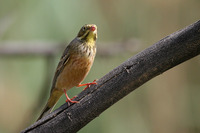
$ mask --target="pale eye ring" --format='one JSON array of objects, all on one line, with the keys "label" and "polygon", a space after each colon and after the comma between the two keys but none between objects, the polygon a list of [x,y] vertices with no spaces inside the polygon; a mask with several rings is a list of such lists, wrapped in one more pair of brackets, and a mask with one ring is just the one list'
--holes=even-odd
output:
[{"label": "pale eye ring", "polygon": [[86,27],[83,27],[82,30],[85,31],[86,29]]}]

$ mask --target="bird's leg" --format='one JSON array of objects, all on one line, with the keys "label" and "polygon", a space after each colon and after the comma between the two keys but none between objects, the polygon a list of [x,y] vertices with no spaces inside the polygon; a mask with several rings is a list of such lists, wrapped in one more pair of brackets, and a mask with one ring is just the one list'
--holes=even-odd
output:
[{"label": "bird's leg", "polygon": [[64,92],[67,99],[66,102],[71,103],[78,103],[78,101],[71,101],[75,98],[77,97],[75,96],[71,99],[69,98],[67,94],[65,89],[64,88]]},{"label": "bird's leg", "polygon": [[82,90],[88,89],[86,88],[90,87],[90,85],[95,84],[97,84],[95,79],[93,82],[84,84],[80,84],[76,87],[87,86]]}]

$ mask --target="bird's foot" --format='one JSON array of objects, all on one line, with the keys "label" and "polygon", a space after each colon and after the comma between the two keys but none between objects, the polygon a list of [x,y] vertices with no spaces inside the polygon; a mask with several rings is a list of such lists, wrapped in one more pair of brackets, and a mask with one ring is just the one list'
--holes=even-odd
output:
[{"label": "bird's foot", "polygon": [[69,106],[71,102],[72,103],[78,103],[78,101],[72,101],[73,99],[77,97],[78,96],[74,96],[74,97],[70,99],[67,94],[65,89],[64,88],[65,95],[67,99],[66,98],[66,102],[67,102]]},{"label": "bird's foot", "polygon": [[86,88],[90,87],[90,85],[95,84],[97,84],[95,79],[93,82],[84,84],[80,84],[76,87],[87,86],[82,90],[88,89]]}]

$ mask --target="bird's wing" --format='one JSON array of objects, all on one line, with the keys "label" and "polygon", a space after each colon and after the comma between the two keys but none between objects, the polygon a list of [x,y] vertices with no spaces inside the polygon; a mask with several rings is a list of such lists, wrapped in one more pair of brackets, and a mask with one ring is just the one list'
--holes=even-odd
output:
[{"label": "bird's wing", "polygon": [[57,67],[54,77],[52,86],[51,91],[52,93],[53,87],[54,89],[56,84],[57,78],[63,70],[65,66],[69,60],[69,55],[70,57],[69,50],[70,45],[68,45],[63,53],[63,54]]}]

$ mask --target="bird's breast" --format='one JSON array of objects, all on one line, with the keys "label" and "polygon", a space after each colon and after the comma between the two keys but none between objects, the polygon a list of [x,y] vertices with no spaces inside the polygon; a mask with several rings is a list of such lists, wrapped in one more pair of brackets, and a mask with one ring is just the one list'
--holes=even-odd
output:
[{"label": "bird's breast", "polygon": [[79,56],[75,55],[71,55],[69,58],[69,60],[65,66],[65,67],[58,77],[57,80],[56,84],[56,88],[62,89],[66,89],[67,90],[71,88],[80,84],[84,79],[88,73],[93,63],[94,57]]}]

